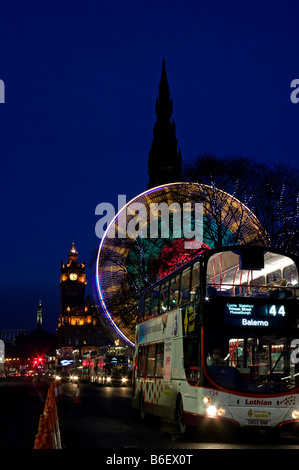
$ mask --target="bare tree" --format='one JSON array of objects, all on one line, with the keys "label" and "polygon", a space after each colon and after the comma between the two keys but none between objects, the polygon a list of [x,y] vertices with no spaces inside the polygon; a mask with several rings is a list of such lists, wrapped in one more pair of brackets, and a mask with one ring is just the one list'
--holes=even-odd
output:
[{"label": "bare tree", "polygon": [[197,181],[217,187],[229,193],[244,203],[255,215],[259,221],[264,231],[264,236],[268,238],[269,245],[283,250],[287,253],[298,255],[299,249],[299,171],[284,164],[271,164],[257,163],[252,160],[237,156],[233,157],[218,157],[214,155],[204,154],[197,157],[195,161],[186,165],[184,171],[186,180]]},{"label": "bare tree", "polygon": [[299,229],[299,172],[295,169],[289,168],[285,165],[280,164],[278,165],[271,165],[268,169],[264,168],[255,174],[255,186],[251,188],[252,194],[252,198],[251,202],[253,210],[261,222],[265,230],[268,233],[271,245],[281,249],[287,253],[297,255],[299,250],[299,239],[298,235]]}]

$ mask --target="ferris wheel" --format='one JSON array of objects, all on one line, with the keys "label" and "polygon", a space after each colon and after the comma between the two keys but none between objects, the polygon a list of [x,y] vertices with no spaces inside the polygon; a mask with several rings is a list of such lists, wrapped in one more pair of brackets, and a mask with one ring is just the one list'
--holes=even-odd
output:
[{"label": "ferris wheel", "polygon": [[[241,244],[265,244],[265,236],[262,226],[252,212],[240,201],[227,193],[211,186],[194,183],[172,183],[147,190],[134,198],[122,207],[110,223],[100,243],[97,255],[94,285],[94,294],[110,324],[121,338],[129,344],[134,346],[134,336],[138,310],[138,297],[141,291],[194,257],[204,250],[215,248],[220,239],[222,246]],[[200,240],[188,246],[190,234],[195,236],[200,231]]]}]

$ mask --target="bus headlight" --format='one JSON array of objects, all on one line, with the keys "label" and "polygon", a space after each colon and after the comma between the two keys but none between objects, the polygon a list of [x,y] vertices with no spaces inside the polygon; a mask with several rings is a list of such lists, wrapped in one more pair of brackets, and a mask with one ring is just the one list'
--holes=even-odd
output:
[{"label": "bus headlight", "polygon": [[291,415],[293,419],[299,419],[299,410],[293,410]]},{"label": "bus headlight", "polygon": [[221,417],[225,415],[225,409],[220,407],[217,411],[217,416],[220,416]]},{"label": "bus headlight", "polygon": [[217,409],[215,406],[211,405],[207,407],[207,415],[211,417],[217,416],[222,417],[225,415],[225,409],[221,407]]},{"label": "bus headlight", "polygon": [[212,405],[208,407],[207,410],[207,414],[210,416],[216,416],[217,410],[215,406]]},{"label": "bus headlight", "polygon": [[211,398],[207,396],[206,395],[203,399],[203,402],[206,404],[210,404],[211,400]]}]

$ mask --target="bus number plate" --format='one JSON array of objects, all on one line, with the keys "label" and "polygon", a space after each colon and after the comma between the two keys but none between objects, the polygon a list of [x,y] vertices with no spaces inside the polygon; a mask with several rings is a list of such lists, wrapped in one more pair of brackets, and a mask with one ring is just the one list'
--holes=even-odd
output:
[{"label": "bus number plate", "polygon": [[270,426],[270,420],[260,419],[247,419],[246,421],[246,425],[251,426]]}]

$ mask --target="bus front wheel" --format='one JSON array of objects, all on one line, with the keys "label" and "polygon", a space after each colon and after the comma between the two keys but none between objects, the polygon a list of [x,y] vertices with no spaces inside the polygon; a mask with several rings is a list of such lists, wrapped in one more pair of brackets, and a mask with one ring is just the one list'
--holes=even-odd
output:
[{"label": "bus front wheel", "polygon": [[182,397],[181,399],[180,397],[177,406],[177,420],[179,425],[179,429],[181,434],[185,434],[187,429],[187,427],[185,423],[184,422],[184,413]]},{"label": "bus front wheel", "polygon": [[187,435],[192,434],[192,431],[194,431],[194,428],[190,426],[185,424],[184,417],[184,410],[182,397],[181,396],[178,398],[177,407],[177,419],[179,427],[180,433],[183,435]]}]

